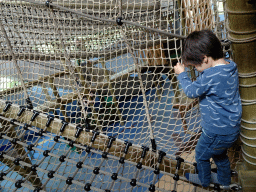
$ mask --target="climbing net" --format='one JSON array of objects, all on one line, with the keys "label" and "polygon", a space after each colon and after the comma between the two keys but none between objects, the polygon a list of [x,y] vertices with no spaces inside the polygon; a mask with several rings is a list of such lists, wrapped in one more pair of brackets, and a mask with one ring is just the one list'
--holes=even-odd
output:
[{"label": "climbing net", "polygon": [[[60,0],[48,1],[40,0],[6,1],[1,1],[0,36],[1,41],[0,70],[0,125],[1,131],[0,140],[1,146],[0,153],[1,167],[0,180],[2,189],[17,191],[91,191],[179,191],[204,190],[189,184],[183,174],[189,172],[195,172],[193,151],[200,136],[200,116],[197,99],[191,100],[185,96],[173,71],[173,67],[180,59],[182,41],[190,31],[207,28],[213,30],[221,40],[227,39],[224,23],[219,18],[222,1],[198,0],[100,0],[95,1],[83,0]],[[223,41],[223,48],[228,58],[232,56],[229,41]],[[194,81],[198,73],[192,68],[186,70]],[[226,189],[236,189],[237,185],[227,186],[212,186],[211,187]]]}]

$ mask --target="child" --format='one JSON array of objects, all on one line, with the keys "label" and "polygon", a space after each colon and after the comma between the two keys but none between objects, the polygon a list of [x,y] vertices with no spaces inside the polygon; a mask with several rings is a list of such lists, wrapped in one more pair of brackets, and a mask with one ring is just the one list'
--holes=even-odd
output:
[{"label": "child", "polygon": [[[230,164],[227,154],[227,149],[231,147],[238,137],[242,110],[239,92],[238,73],[236,64],[232,61],[224,59],[221,44],[217,37],[210,30],[203,30],[201,31],[194,31],[186,38],[183,47],[182,58],[184,65],[179,63],[174,67],[175,72],[178,76],[178,79],[186,95],[190,98],[199,98],[201,118],[202,133],[195,149],[195,157],[197,165],[198,174],[186,174],[187,179],[192,182],[206,187],[211,183],[217,183],[223,185],[230,185],[231,181]],[[200,73],[200,74],[196,81],[192,82],[185,71],[185,67],[190,65],[194,66]],[[217,166],[217,173],[211,173],[210,157],[212,158]]]}]

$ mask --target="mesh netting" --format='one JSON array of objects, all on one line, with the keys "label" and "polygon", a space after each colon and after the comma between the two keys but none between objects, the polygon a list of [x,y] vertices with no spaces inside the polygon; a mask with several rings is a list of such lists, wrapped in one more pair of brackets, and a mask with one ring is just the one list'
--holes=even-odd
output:
[{"label": "mesh netting", "polygon": [[[0,106],[1,148],[0,152],[1,168],[0,180],[3,191],[90,191],[171,191],[191,191],[196,188],[185,181],[184,173],[194,171],[194,149],[200,134],[200,115],[198,101],[187,98],[184,94],[173,71],[173,67],[180,59],[182,41],[190,31],[210,28],[222,39],[226,39],[226,30],[223,22],[224,16],[222,2],[206,0],[128,0],[60,0],[48,1],[38,0],[10,1],[1,1],[0,36],[1,43],[0,66]],[[227,58],[232,55],[228,42],[223,42]],[[192,67],[187,71],[192,79],[196,79],[197,72]]]}]

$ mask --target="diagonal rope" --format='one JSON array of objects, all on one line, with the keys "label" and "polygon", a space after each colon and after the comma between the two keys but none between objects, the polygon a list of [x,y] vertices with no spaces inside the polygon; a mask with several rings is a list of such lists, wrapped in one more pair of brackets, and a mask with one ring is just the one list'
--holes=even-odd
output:
[{"label": "diagonal rope", "polygon": [[13,50],[11,43],[5,29],[2,23],[2,21],[0,21],[0,27],[3,34],[5,38],[9,51],[12,56],[12,60],[18,73],[18,76],[21,83],[21,85],[24,91],[24,93],[26,100],[28,109],[33,109],[33,106],[31,101],[29,97],[27,89],[24,83],[24,78],[23,80],[22,74],[20,68],[18,64],[15,56]]},{"label": "diagonal rope", "polygon": [[131,48],[129,44],[125,34],[122,28],[123,27],[120,27],[121,31],[121,33],[126,44],[128,48],[128,51],[131,55],[134,62],[139,79],[141,91],[142,91],[143,99],[143,104],[145,108],[147,119],[149,127],[150,136],[152,145],[152,150],[155,151],[156,151],[156,144],[155,142],[153,130],[150,118],[150,116],[147,102],[146,97],[145,89],[143,83],[140,69],[139,65]]}]

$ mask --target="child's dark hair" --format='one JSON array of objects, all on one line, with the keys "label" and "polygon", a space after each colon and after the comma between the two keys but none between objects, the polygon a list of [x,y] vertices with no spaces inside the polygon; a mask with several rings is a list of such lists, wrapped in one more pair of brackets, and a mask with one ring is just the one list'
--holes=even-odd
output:
[{"label": "child's dark hair", "polygon": [[202,64],[203,62],[204,56],[212,57],[214,61],[215,60],[223,58],[223,52],[221,44],[219,40],[213,32],[209,30],[203,30],[199,31],[195,31],[189,34],[187,38],[185,40],[183,46],[183,50],[182,57],[183,63],[188,63],[194,65]]}]

